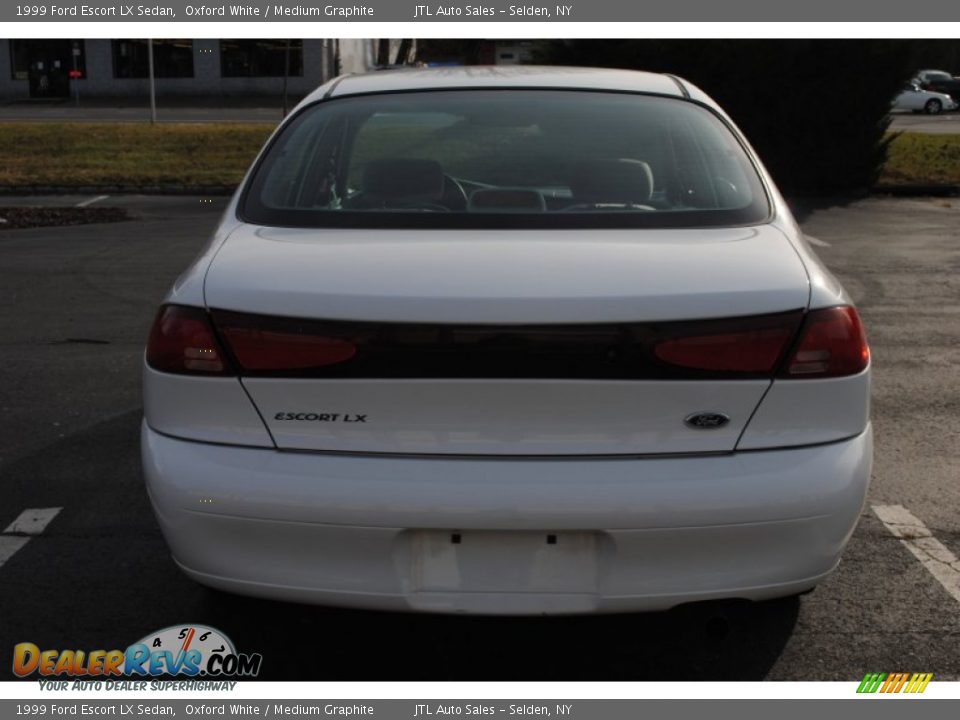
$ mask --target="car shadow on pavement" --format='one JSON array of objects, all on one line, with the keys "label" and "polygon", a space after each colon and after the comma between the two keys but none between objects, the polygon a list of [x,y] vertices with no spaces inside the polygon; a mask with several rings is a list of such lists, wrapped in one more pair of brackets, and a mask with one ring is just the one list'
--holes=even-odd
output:
[{"label": "car shadow on pavement", "polygon": [[[465,681],[762,680],[779,657],[796,624],[800,600],[794,597],[760,603],[718,602],[682,606],[667,612],[554,618],[451,616],[341,610],[258,600],[209,591],[202,614],[214,625],[228,630],[241,652],[263,652],[262,680],[378,680]],[[282,628],[288,648],[299,647],[300,651],[271,652],[264,649],[276,643],[276,631]]]}]

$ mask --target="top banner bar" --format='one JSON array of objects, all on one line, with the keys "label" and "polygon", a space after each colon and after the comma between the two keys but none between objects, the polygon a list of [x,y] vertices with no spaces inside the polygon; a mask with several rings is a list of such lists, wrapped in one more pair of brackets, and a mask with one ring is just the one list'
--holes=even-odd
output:
[{"label": "top banner bar", "polygon": [[768,0],[673,0],[667,3],[641,3],[634,0],[562,0],[558,3],[495,0],[482,2],[428,2],[424,0],[361,0],[355,3],[333,3],[311,0],[276,2],[219,2],[196,4],[182,0],[136,3],[90,0],[4,4],[0,8],[0,22],[245,22],[541,22],[686,22],[905,22],[923,19],[936,23],[960,21],[960,4],[954,0],[914,0],[910,4],[892,0],[875,0],[867,5],[859,1],[809,0],[801,4],[772,3]]}]

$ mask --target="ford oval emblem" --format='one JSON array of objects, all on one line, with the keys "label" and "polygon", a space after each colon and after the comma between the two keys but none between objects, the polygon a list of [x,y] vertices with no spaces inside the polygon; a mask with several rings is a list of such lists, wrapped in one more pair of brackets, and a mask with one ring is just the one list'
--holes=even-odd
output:
[{"label": "ford oval emblem", "polygon": [[729,423],[730,419],[726,414],[714,412],[697,412],[686,417],[684,421],[687,426],[696,429],[714,429],[722,427]]}]

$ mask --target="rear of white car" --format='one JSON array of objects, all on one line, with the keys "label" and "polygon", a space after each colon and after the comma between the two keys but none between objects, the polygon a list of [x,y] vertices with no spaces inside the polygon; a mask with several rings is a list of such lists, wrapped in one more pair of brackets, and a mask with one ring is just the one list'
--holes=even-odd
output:
[{"label": "rear of white car", "polygon": [[918,83],[909,83],[893,100],[893,110],[909,110],[915,112],[925,112],[929,114],[938,114],[943,111],[952,111],[958,109],[958,104],[955,98],[946,93],[924,89]]},{"label": "rear of white car", "polygon": [[809,590],[835,567],[860,513],[870,476],[869,355],[860,322],[843,290],[810,252],[772,183],[723,113],[700,90],[674,78],[627,72],[523,68],[380,74],[335,82],[309,97],[269,142],[205,252],[171,290],[152,330],[144,372],[143,458],[148,491],[174,558],[188,575],[212,587],[266,597],[371,608],[486,613],[563,613],[659,609],[700,599],[776,597]]}]

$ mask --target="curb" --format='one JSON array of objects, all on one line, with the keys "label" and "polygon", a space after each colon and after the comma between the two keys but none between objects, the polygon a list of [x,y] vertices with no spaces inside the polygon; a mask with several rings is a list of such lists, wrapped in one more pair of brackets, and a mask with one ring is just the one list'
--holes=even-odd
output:
[{"label": "curb", "polygon": [[237,186],[216,185],[206,186],[166,185],[99,185],[77,186],[37,185],[21,185],[13,187],[0,186],[0,195],[8,196],[55,195],[124,194],[149,195],[187,195],[232,196]]},{"label": "curb", "polygon": [[875,195],[879,194],[906,197],[912,196],[949,197],[954,197],[960,195],[960,185],[878,185],[871,188],[870,194]]}]

